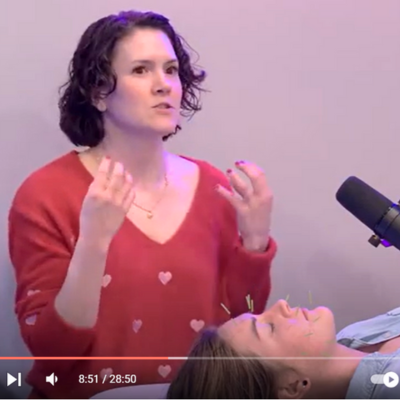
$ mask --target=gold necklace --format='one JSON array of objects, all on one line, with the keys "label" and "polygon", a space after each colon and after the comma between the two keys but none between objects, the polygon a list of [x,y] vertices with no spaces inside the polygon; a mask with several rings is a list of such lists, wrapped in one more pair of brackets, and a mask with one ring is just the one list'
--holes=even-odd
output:
[{"label": "gold necklace", "polygon": [[157,200],[152,209],[148,209],[138,204],[134,201],[132,204],[139,209],[145,212],[148,219],[152,219],[154,215],[154,211],[155,209],[161,201],[163,197],[163,194],[168,186],[169,182],[168,181],[167,174],[165,174],[164,177],[164,186],[162,196],[161,194],[158,200]]},{"label": "gold necklace", "polygon": [[[163,192],[152,208],[153,209],[148,209],[138,204],[134,201],[132,204],[137,208],[145,212],[148,219],[152,219],[154,216],[154,211],[155,209],[161,201],[163,197],[163,193],[164,193],[169,184],[167,173],[165,173],[164,178],[164,185]],[[103,157],[101,154],[96,157],[96,161],[98,165],[100,164]]]}]

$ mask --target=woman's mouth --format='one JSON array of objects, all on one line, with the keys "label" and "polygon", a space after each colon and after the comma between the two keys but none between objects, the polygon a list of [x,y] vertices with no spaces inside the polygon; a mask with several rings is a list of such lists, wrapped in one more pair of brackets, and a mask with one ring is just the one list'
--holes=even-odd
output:
[{"label": "woman's mouth", "polygon": [[174,108],[168,103],[165,102],[161,103],[155,106],[155,108],[160,109],[169,109]]}]

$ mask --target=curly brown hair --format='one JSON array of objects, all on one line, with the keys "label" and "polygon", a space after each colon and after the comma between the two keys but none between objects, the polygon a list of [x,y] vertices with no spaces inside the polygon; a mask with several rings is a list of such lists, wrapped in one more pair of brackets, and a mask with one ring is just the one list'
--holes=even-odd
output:
[{"label": "curly brown hair", "polygon": [[[201,109],[200,94],[204,89],[200,86],[206,76],[205,71],[197,68],[191,62],[189,50],[192,50],[186,42],[174,29],[166,17],[153,12],[124,11],[114,15],[110,15],[102,18],[90,25],[82,35],[69,66],[69,76],[67,82],[60,88],[61,96],[59,101],[60,119],[59,126],[73,144],[77,146],[95,147],[102,141],[105,135],[103,124],[102,115],[93,104],[94,97],[99,95],[101,89],[107,86],[108,90],[103,96],[107,96],[116,89],[117,77],[112,67],[113,52],[117,43],[137,28],[151,28],[161,30],[169,37],[179,62],[179,75],[182,87],[181,115],[189,117]],[[178,125],[175,131],[163,137],[164,141],[182,128]]]},{"label": "curly brown hair", "polygon": [[217,328],[208,328],[201,333],[191,350],[188,357],[169,386],[166,399],[278,399],[277,382],[278,371],[276,367],[269,364],[265,361],[251,354],[241,355],[225,340],[220,335]]}]

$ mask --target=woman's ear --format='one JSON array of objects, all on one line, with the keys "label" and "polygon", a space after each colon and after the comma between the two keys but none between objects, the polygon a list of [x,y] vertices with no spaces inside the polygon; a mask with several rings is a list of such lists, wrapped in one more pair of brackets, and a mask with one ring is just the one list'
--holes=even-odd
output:
[{"label": "woman's ear", "polygon": [[101,112],[105,112],[107,109],[107,107],[104,100],[99,100],[94,104],[97,109]]},{"label": "woman's ear", "polygon": [[296,371],[292,370],[288,370],[279,374],[278,395],[279,399],[296,399],[307,398],[306,394],[310,389],[311,383],[309,379],[300,376]]},{"label": "woman's ear", "polygon": [[98,97],[96,97],[92,102],[93,106],[96,107],[99,112],[104,112],[107,110],[107,106],[104,98]]},{"label": "woman's ear", "polygon": [[107,105],[105,100],[105,96],[99,91],[97,89],[96,93],[93,93],[92,98],[92,105],[96,108],[97,108],[99,112],[105,112],[107,109]]}]

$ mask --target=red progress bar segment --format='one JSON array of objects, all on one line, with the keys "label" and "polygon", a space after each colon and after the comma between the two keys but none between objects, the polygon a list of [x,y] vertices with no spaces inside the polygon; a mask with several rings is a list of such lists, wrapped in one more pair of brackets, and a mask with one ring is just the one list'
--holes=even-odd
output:
[{"label": "red progress bar segment", "polygon": [[55,361],[62,360],[185,360],[189,357],[0,357],[0,360],[57,360]]}]

